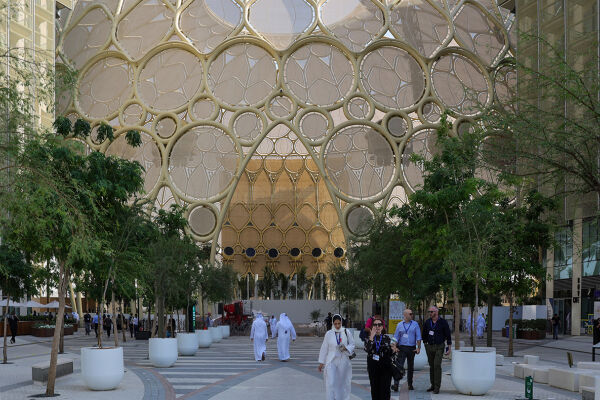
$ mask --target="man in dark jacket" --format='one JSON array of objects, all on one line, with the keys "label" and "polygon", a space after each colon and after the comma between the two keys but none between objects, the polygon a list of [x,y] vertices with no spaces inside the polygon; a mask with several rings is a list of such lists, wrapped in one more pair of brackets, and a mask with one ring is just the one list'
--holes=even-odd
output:
[{"label": "man in dark jacket", "polygon": [[441,367],[443,355],[450,353],[452,344],[450,328],[446,320],[440,317],[438,307],[432,306],[428,310],[430,317],[423,325],[422,338],[425,345],[426,352],[430,369],[430,379],[431,387],[426,391],[438,394],[440,389],[442,377],[442,369]]},{"label": "man in dark jacket", "polygon": [[8,321],[11,332],[12,337],[11,338],[10,343],[15,343],[16,341],[16,337],[18,329],[18,322],[19,320],[15,313],[15,311],[11,311],[13,312],[8,316]]}]

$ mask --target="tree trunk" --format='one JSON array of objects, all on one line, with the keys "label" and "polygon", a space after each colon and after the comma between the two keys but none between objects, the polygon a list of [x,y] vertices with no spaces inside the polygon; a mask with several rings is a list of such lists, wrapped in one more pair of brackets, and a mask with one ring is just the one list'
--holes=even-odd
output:
[{"label": "tree trunk", "polygon": [[56,322],[52,345],[46,392],[46,396],[54,396],[56,376],[58,352],[59,342],[64,320],[65,301],[66,285],[66,281],[68,274],[64,261],[59,260],[59,283],[58,287],[59,307]]},{"label": "tree trunk", "polygon": [[10,295],[8,295],[7,298],[7,302],[4,311],[4,316],[3,333],[4,337],[3,342],[4,347],[3,348],[3,364],[7,364],[7,333],[8,317],[8,313],[9,307],[8,307],[10,300]]},{"label": "tree trunk", "polygon": [[77,308],[75,293],[73,287],[72,280],[71,282],[71,277],[68,277],[68,285],[70,296],[70,301],[72,309],[80,315],[82,315],[81,310]]},{"label": "tree trunk", "polygon": [[[475,287],[475,313],[478,320],[479,317],[479,306],[478,308],[479,300],[479,277],[477,272],[476,276]],[[473,340],[473,351],[477,350],[476,349],[476,342],[477,341]]]},{"label": "tree trunk", "polygon": [[[112,323],[112,327],[114,330],[114,341],[115,347],[119,347],[118,334],[118,328],[116,322],[116,314],[115,297],[114,290],[111,290],[111,297],[112,313],[111,317]],[[113,280],[112,284],[113,283],[112,287],[114,288],[114,277]]]},{"label": "tree trunk", "polygon": [[[63,318],[63,322],[61,326],[60,333],[59,350],[59,354],[64,354],[64,316]],[[56,326],[58,326],[57,324]]]},{"label": "tree trunk", "polygon": [[509,326],[507,334],[508,334],[509,340],[508,353],[508,357],[513,357],[513,337],[512,333],[513,327],[513,300],[512,295],[509,295]]},{"label": "tree trunk", "polygon": [[486,345],[487,347],[491,347],[493,346],[492,342],[492,338],[493,316],[493,310],[494,298],[493,294],[489,294],[488,297],[487,304],[488,302],[488,308],[487,325],[488,329],[487,334],[487,341]]},{"label": "tree trunk", "polygon": [[155,337],[154,330],[152,325],[151,312],[152,308],[151,307],[151,302],[149,302],[148,307],[148,328],[150,331],[152,339],[153,338]]},{"label": "tree trunk", "polygon": [[101,299],[99,309],[97,313],[98,317],[98,325],[97,329],[98,335],[98,347],[101,348],[103,347],[102,338],[103,329],[104,327],[102,315],[103,315],[104,299]]},{"label": "tree trunk", "polygon": [[475,345],[474,332],[476,328],[476,325],[473,316],[474,315],[473,311],[473,307],[470,307],[470,319],[469,323],[470,337],[471,346],[474,348]]},{"label": "tree trunk", "polygon": [[456,268],[454,265],[452,268],[452,289],[453,293],[454,313],[454,333],[455,349],[458,350],[460,349],[460,320],[459,322],[460,316],[460,308],[458,295],[458,291],[457,284],[458,286]]},{"label": "tree trunk", "polygon": [[158,338],[165,338],[166,336],[164,318],[165,314],[164,303],[164,297],[160,296],[157,296],[156,301],[156,321],[158,329]]}]

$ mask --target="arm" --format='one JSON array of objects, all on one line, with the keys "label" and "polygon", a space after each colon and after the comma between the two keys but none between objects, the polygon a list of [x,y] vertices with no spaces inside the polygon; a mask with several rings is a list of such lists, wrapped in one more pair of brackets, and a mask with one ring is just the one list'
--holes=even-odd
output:
[{"label": "arm", "polygon": [[418,328],[416,330],[415,328],[416,342],[416,348],[415,352],[418,354],[420,353],[421,345],[422,341],[421,330],[422,329]]},{"label": "arm", "polygon": [[348,343],[346,346],[347,351],[351,354],[354,352],[355,348],[355,342],[353,337],[354,336],[347,333],[347,330],[345,330],[345,332],[347,336]]},{"label": "arm", "polygon": [[327,343],[329,335],[329,332],[327,332],[324,338],[319,354],[319,361],[318,359],[319,365],[318,369],[320,373],[321,372],[326,362],[328,353],[328,343]]},{"label": "arm", "polygon": [[295,330],[293,326],[293,325],[292,323],[291,330],[291,337],[294,342],[296,339],[296,334]]},{"label": "arm", "polygon": [[394,337],[399,344],[400,341],[400,322],[396,327],[393,337]]}]

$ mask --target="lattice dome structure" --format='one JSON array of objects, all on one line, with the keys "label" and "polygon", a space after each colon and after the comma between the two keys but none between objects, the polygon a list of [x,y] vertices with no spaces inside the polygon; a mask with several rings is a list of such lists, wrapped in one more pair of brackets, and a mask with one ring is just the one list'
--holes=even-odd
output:
[{"label": "lattice dome structure", "polygon": [[[454,134],[476,121],[482,106],[489,107],[511,95],[517,76],[505,61],[513,52],[514,16],[489,0],[96,0],[79,0],[73,12],[60,14],[56,64],[68,64],[80,71],[75,89],[60,96],[58,111],[72,118],[83,117],[96,127],[104,120],[117,129],[118,138],[110,144],[88,140],[89,147],[138,161],[145,167],[145,194],[163,208],[174,202],[186,205],[192,235],[199,241],[212,241],[213,253],[233,262],[241,272],[259,273],[265,263],[292,275],[299,262],[311,267],[311,274],[319,272],[330,259],[341,259],[349,240],[366,235],[377,209],[400,203],[422,182],[420,167],[409,161],[413,151],[427,156],[435,149],[434,132],[445,109],[455,121]],[[143,146],[134,149],[125,145],[124,132],[134,128],[142,132]]]}]

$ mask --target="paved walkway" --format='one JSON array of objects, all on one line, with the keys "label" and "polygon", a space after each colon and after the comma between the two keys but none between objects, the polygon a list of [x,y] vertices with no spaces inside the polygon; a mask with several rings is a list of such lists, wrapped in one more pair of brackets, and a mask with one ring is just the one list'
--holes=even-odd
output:
[{"label": "paved walkway", "polygon": [[[292,360],[284,363],[277,360],[276,341],[269,341],[267,347],[267,362],[254,363],[252,345],[247,337],[231,337],[206,349],[201,349],[192,357],[180,357],[174,367],[166,369],[152,368],[147,359],[147,342],[131,340],[124,344],[126,371],[124,380],[117,390],[108,392],[92,392],[84,387],[80,376],[79,353],[81,347],[90,346],[96,342],[93,336],[83,336],[81,331],[71,337],[66,337],[64,358],[74,359],[75,374],[57,380],[57,391],[62,399],[120,399],[135,400],[190,399],[237,400],[324,399],[324,386],[321,374],[317,370],[318,364],[316,360],[322,339],[301,337],[291,347]],[[515,358],[505,359],[505,365],[497,368],[497,377],[493,389],[481,399],[514,399],[524,396],[524,381],[512,377],[512,362],[519,362],[525,354],[538,354],[545,363],[566,366],[567,361],[566,352],[570,351],[576,361],[591,361],[591,337],[567,337],[557,341],[515,341]],[[19,400],[44,392],[44,387],[33,384],[31,380],[31,365],[49,359],[51,339],[26,337],[18,337],[17,345],[10,345],[8,351],[10,364],[0,366],[0,400]],[[459,395],[452,386],[450,376],[450,361],[445,360],[441,394],[433,395],[425,391],[429,386],[428,367],[415,373],[415,391],[408,391],[404,380],[400,392],[393,395],[393,400],[432,399],[466,399],[471,397]],[[360,349],[353,363],[352,400],[370,399],[368,375],[366,369],[366,354]],[[534,390],[537,399],[580,399],[580,394],[556,389],[548,386],[536,384]],[[506,352],[508,340],[495,335],[494,343],[500,354]],[[478,345],[485,345],[485,341],[478,341]]]}]

